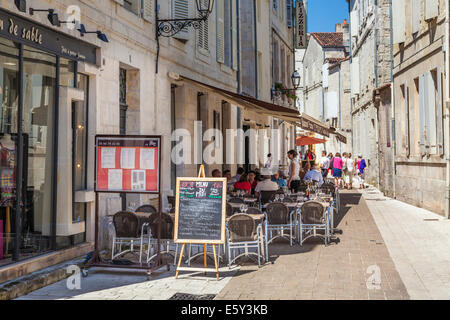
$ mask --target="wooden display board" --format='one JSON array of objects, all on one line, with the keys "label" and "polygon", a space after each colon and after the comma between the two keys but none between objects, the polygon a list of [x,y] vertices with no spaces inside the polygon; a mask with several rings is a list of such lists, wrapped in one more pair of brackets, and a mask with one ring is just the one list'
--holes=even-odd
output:
[{"label": "wooden display board", "polygon": [[[204,168],[202,166],[198,178],[177,178],[177,183],[175,203],[175,211],[174,242],[182,244],[179,262],[177,267],[176,278],[180,270],[191,271],[202,271],[207,272],[214,271],[219,279],[216,251],[216,245],[225,243],[226,200],[227,184],[226,178],[204,178]],[[180,267],[184,250],[186,244],[204,244],[204,268],[190,268]],[[214,254],[215,265],[215,269],[207,269],[206,258],[206,245],[212,245]]]}]

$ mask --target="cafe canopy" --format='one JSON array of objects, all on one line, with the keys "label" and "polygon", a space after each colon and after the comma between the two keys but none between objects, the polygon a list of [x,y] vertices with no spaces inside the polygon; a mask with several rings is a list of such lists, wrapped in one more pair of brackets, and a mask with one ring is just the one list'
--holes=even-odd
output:
[{"label": "cafe canopy", "polygon": [[324,143],[328,140],[316,138],[308,136],[300,136],[296,138],[296,145],[299,146],[304,146],[318,144]]}]

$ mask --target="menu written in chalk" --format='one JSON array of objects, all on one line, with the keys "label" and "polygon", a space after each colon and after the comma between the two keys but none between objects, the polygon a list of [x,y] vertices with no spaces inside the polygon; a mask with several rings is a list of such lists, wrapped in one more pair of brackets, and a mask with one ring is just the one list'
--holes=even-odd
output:
[{"label": "menu written in chalk", "polygon": [[178,178],[177,200],[175,223],[176,223],[175,238],[176,242],[197,243],[224,243],[225,221],[225,213],[226,189],[224,186],[227,179],[220,178],[216,179],[212,178],[191,178],[190,180],[183,178]]}]

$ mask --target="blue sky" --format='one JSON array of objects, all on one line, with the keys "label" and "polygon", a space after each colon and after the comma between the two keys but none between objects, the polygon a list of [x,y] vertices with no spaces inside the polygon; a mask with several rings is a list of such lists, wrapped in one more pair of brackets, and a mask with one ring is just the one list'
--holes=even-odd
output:
[{"label": "blue sky", "polygon": [[307,0],[308,19],[307,32],[335,32],[335,24],[343,22],[346,18],[348,22],[348,5],[346,0]]}]

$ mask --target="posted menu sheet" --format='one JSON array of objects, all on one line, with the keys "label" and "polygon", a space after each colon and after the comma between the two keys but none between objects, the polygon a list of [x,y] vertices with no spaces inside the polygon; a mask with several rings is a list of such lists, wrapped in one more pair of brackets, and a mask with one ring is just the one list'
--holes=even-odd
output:
[{"label": "posted menu sheet", "polygon": [[101,150],[101,159],[102,159],[101,163],[101,167],[107,169],[114,169],[115,167],[115,154],[116,148],[112,147],[111,148],[105,147],[104,146]]},{"label": "posted menu sheet", "polygon": [[112,169],[108,171],[108,189],[111,190],[122,190],[123,186],[123,174],[121,169]]},{"label": "posted menu sheet", "polygon": [[133,170],[132,173],[132,190],[137,191],[145,191],[146,189],[146,179],[145,170]]},{"label": "posted menu sheet", "polygon": [[140,168],[143,169],[149,170],[153,170],[155,169],[155,165],[154,161],[155,157],[155,150],[153,149],[145,148],[141,148],[140,151]]},{"label": "posted menu sheet", "polygon": [[121,168],[124,169],[135,169],[135,158],[136,148],[122,148],[121,151]]}]

